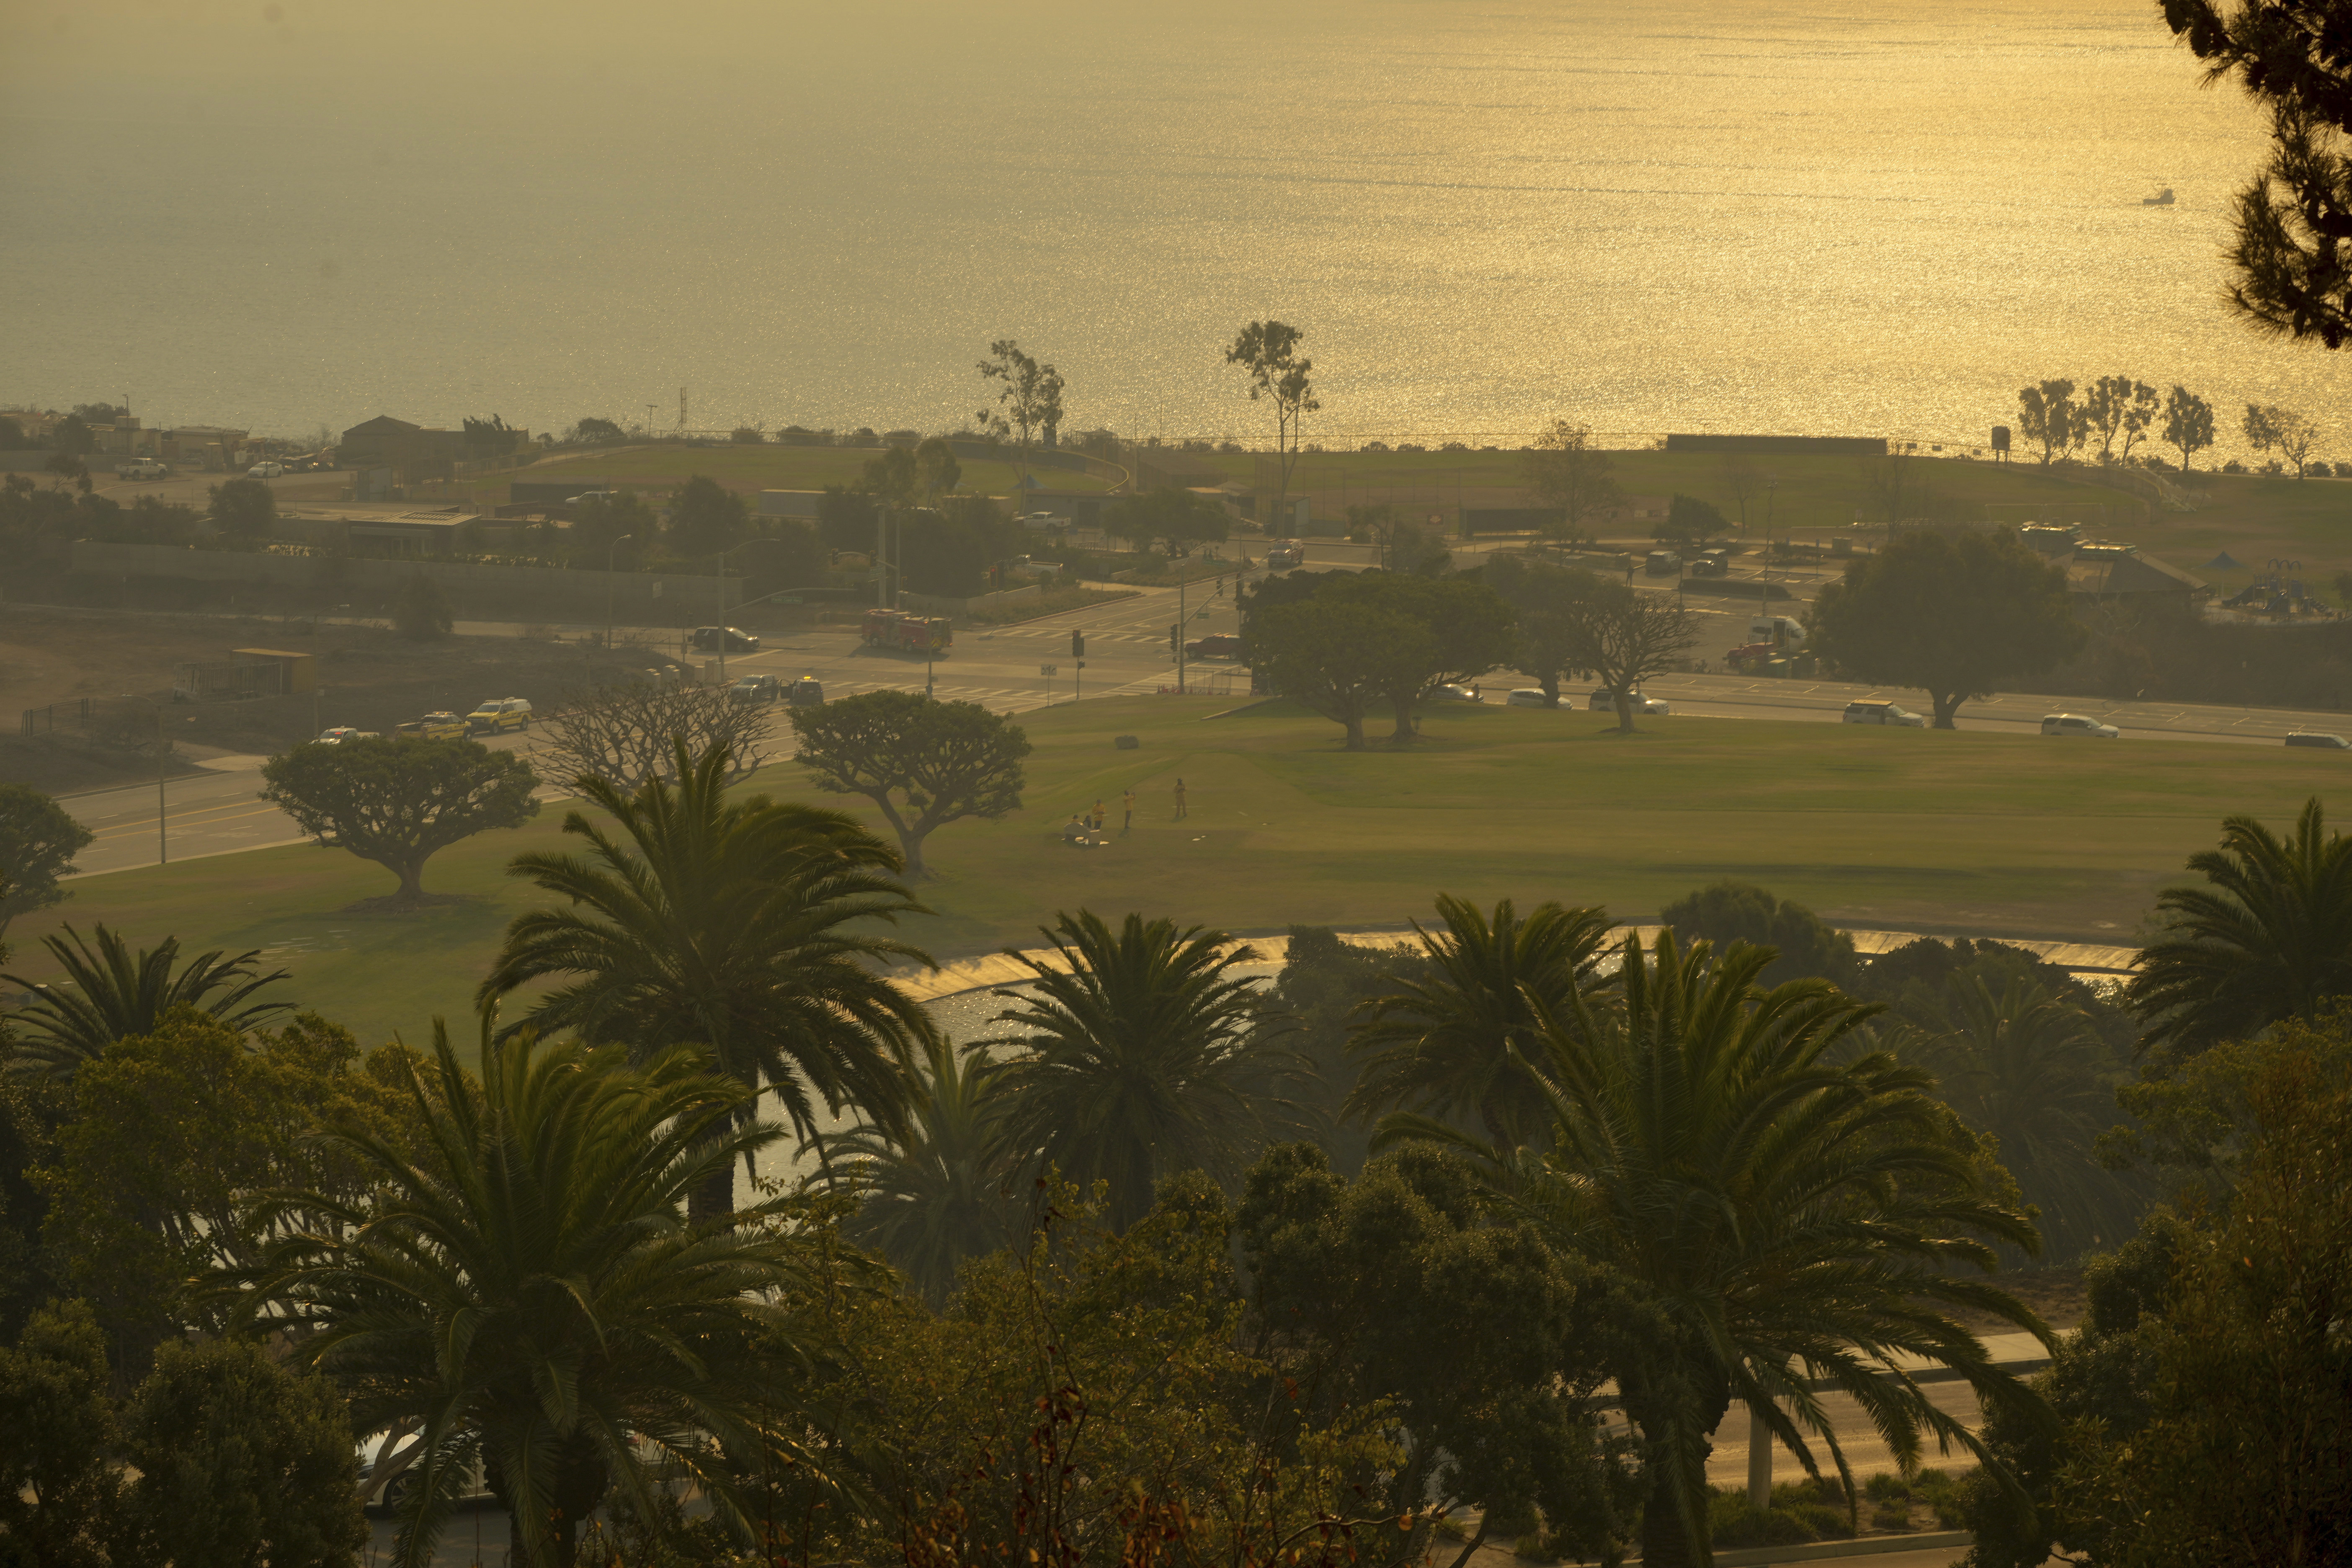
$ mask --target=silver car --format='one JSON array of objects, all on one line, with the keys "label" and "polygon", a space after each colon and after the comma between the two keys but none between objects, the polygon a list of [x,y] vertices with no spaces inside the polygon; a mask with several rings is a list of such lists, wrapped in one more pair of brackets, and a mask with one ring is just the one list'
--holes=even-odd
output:
[{"label": "silver car", "polygon": [[2041,732],[2045,735],[2110,739],[2118,738],[2121,731],[2116,727],[2087,717],[2070,714],[2045,715],[2041,722]]}]

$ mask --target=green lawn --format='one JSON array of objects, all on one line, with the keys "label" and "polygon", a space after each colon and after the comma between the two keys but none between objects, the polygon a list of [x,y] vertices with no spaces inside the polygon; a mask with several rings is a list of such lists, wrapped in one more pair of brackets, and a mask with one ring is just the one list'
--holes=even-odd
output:
[{"label": "green lawn", "polygon": [[[1433,893],[1600,902],[1622,918],[1645,917],[1694,886],[1720,876],[1751,877],[1850,926],[2128,942],[2157,890],[2234,810],[2281,823],[2346,765],[2324,752],[2137,740],[2113,744],[1698,718],[1651,721],[1639,737],[1614,736],[1606,715],[1483,707],[1434,710],[1416,751],[1343,753],[1335,727],[1279,705],[1213,717],[1231,703],[1210,699],[1133,699],[1079,704],[1024,718],[1035,747],[1025,810],[999,824],[957,824],[934,836],[926,899],[939,912],[907,933],[942,957],[1026,944],[1055,910],[1085,904],[1113,916],[1132,910],[1260,931],[1295,921],[1376,925],[1425,914]],[[559,809],[526,829],[486,835],[435,858],[426,886],[464,900],[413,916],[345,913],[354,900],[390,890],[389,876],[339,852],[297,847],[82,879],[66,905],[11,927],[21,969],[38,974],[32,942],[63,918],[120,925],[143,944],[175,932],[188,948],[258,947],[296,974],[299,997],[376,1038],[397,1029],[417,1039],[435,1013],[461,1015],[505,922],[526,899],[499,871],[514,853],[556,842]],[[1098,851],[1063,847],[1055,830],[1075,808],[1118,797],[1131,784],[1139,795],[1135,834]],[[780,767],[760,783],[799,794],[798,770]],[[1189,786],[1190,820],[1172,821],[1172,784]],[[1118,732],[1139,735],[1139,751],[1115,750]]]}]

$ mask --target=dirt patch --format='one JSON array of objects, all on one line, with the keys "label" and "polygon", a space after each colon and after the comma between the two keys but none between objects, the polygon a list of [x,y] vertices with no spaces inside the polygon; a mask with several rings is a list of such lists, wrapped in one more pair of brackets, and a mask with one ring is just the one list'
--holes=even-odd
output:
[{"label": "dirt patch", "polygon": [[[0,780],[25,784],[56,796],[130,784],[152,783],[156,776],[151,726],[143,738],[134,735],[121,737],[0,734]],[[175,752],[166,761],[166,777],[178,777],[205,771],[192,759]]]}]

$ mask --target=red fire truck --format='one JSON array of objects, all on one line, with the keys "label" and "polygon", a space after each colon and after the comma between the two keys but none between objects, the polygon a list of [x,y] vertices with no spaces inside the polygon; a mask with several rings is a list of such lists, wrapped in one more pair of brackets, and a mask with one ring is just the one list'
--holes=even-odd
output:
[{"label": "red fire truck", "polygon": [[870,647],[899,651],[937,655],[945,653],[952,642],[951,623],[948,617],[926,616],[906,612],[877,608],[866,610],[861,626],[862,642]]}]

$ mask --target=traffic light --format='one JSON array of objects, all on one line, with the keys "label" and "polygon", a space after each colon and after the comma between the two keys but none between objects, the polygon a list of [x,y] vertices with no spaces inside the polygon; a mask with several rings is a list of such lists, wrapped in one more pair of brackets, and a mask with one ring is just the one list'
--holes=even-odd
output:
[{"label": "traffic light", "polygon": [[1083,658],[1086,650],[1084,634],[1081,630],[1073,629],[1070,635],[1070,651],[1073,658]]},{"label": "traffic light", "polygon": [[1170,626],[1169,634],[1169,640],[1171,657],[1177,656],[1181,650],[1181,624]]}]

